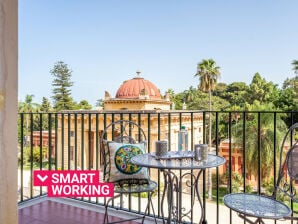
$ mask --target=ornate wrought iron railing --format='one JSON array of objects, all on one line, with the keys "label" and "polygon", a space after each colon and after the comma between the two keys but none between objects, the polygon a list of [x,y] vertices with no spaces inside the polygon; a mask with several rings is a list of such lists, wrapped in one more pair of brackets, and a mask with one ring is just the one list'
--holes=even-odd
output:
[{"label": "ornate wrought iron railing", "polygon": [[[102,161],[99,143],[102,130],[112,122],[118,120],[132,120],[140,125],[146,133],[148,144],[148,152],[154,152],[154,144],[156,140],[168,140],[169,150],[177,150],[177,133],[182,125],[187,126],[189,138],[188,148],[192,151],[192,146],[197,143],[209,143],[209,118],[212,122],[211,131],[212,153],[225,157],[227,161],[223,166],[211,170],[210,174],[205,171],[199,187],[202,192],[204,205],[206,213],[206,219],[211,223],[234,223],[232,212],[223,206],[221,199],[225,193],[240,191],[250,191],[265,194],[270,194],[270,187],[276,180],[278,165],[278,153],[280,141],[288,127],[297,121],[298,112],[256,111],[251,112],[235,111],[119,111],[108,112],[87,111],[66,111],[59,113],[19,113],[18,121],[19,163],[18,181],[19,193],[19,204],[48,193],[45,188],[33,187],[32,176],[33,170],[37,169],[82,170],[89,170],[93,169],[100,170]],[[137,213],[141,212],[142,201],[147,200],[146,196],[138,194],[134,197],[122,198],[112,205],[126,211]],[[159,186],[154,199],[157,217],[161,217],[161,207],[163,183],[163,177],[158,170],[151,170],[151,176],[158,181]],[[194,190],[188,182],[195,181],[190,178],[183,189],[183,204],[186,208],[196,202],[194,196]],[[195,209],[184,217],[185,222],[197,223]],[[104,198],[81,198],[80,200],[91,203],[104,204]],[[292,201],[291,205],[293,209],[295,205]],[[253,150],[254,154],[249,153]]]}]

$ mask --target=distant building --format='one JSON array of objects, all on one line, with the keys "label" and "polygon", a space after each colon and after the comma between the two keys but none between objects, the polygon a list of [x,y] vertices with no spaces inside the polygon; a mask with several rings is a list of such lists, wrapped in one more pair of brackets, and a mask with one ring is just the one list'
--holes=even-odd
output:
[{"label": "distant building", "polygon": [[116,94],[115,98],[111,98],[109,93],[106,91],[104,102],[104,111],[115,110],[170,110],[171,103],[168,97],[164,99],[161,95],[159,89],[151,82],[140,77],[140,72],[137,72],[137,76],[132,79],[124,81],[122,85],[119,88]]},{"label": "distant building", "polygon": [[230,150],[230,143],[229,139],[226,139],[222,141],[221,142],[219,146],[219,154],[224,157],[227,161],[226,163],[219,167],[219,170],[223,172],[222,173],[227,171],[229,163],[230,158],[229,160],[230,153],[232,153],[232,163],[231,161],[232,167],[232,172],[236,172],[241,174],[242,170],[242,166],[243,160],[242,162],[243,157],[242,152],[243,152],[241,148],[237,147],[234,146],[233,141],[232,142],[232,147]]},{"label": "distant building", "polygon": [[[230,162],[229,163],[230,157],[230,153],[232,153],[231,156],[232,160],[231,162],[232,166],[231,168],[232,172],[238,173],[238,174],[242,175],[243,171],[243,152],[242,147],[238,146],[235,145],[233,139],[231,145],[231,149],[230,147],[230,143],[229,139],[226,139],[221,142],[219,146],[219,150],[218,154],[226,159],[227,162],[218,168],[220,173],[224,173],[228,171]],[[253,186],[256,186],[258,180],[257,179],[253,174],[246,173],[246,177],[248,181],[248,185],[249,184]],[[286,143],[285,144],[284,150],[286,151],[289,149],[289,145],[290,144]],[[273,171],[272,169],[272,173],[273,175]]]},{"label": "distant building", "polygon": [[[103,130],[104,126],[114,121],[121,119],[131,119],[137,123],[140,123],[148,137],[148,119],[150,122],[150,150],[155,152],[154,144],[160,134],[160,139],[171,139],[170,150],[177,150],[177,134],[180,128],[180,121],[188,129],[193,128],[193,141],[196,143],[203,143],[203,113],[195,113],[192,118],[187,114],[180,117],[178,113],[170,116],[165,112],[170,112],[172,103],[167,94],[165,97],[161,96],[159,89],[151,82],[141,77],[138,71],[137,76],[129,80],[124,81],[117,91],[115,98],[107,91],[105,91],[105,97],[103,103],[103,110],[67,111],[69,115],[60,115],[58,118],[58,154],[61,155],[63,150],[63,162],[61,156],[59,156],[58,167],[64,166],[66,168],[67,166],[81,168],[95,168],[95,164],[98,163],[97,158],[100,160],[100,153],[96,157],[96,150],[99,149],[97,142]],[[189,143],[191,143],[191,135],[189,135]],[[130,118],[127,112],[131,112]],[[145,114],[150,114],[150,118]],[[169,122],[171,126],[169,130]],[[167,121],[170,117],[170,122]]]}]

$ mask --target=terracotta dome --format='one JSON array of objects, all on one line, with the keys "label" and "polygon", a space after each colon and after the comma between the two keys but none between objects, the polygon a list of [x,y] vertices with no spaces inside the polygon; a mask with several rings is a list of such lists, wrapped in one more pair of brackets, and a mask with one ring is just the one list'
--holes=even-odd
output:
[{"label": "terracotta dome", "polygon": [[151,82],[143,78],[138,76],[130,80],[124,81],[124,82],[119,88],[116,94],[116,98],[140,98],[142,95],[144,98],[149,97],[149,99],[161,99],[161,96],[159,91],[157,87]]}]

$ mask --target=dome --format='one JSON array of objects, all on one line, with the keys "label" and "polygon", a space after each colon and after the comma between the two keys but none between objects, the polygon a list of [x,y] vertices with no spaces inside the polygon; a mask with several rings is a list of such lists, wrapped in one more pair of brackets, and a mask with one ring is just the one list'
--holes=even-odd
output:
[{"label": "dome", "polygon": [[138,76],[130,80],[124,81],[122,85],[119,88],[116,94],[116,98],[136,98],[153,99],[161,99],[161,96],[159,91],[157,87],[151,82],[139,76],[139,72],[137,72]]}]

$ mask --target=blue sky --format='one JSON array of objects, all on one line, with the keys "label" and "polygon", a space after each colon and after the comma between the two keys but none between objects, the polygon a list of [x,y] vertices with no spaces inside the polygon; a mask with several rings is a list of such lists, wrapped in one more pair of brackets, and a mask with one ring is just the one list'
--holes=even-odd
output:
[{"label": "blue sky", "polygon": [[56,61],[63,60],[72,70],[72,80],[75,84],[72,88],[72,93],[74,100],[79,101],[85,99],[94,105],[97,99],[103,98],[105,90],[109,91],[113,97],[123,81],[133,78],[138,68],[142,73],[142,77],[151,81],[164,93],[167,89],[172,88],[177,93],[187,89],[191,86],[197,87],[199,78],[194,78],[197,63],[204,59],[213,58],[221,69],[221,82],[229,83],[242,81],[249,84],[257,71],[268,81],[281,85],[286,78],[294,77],[291,62],[298,59],[298,30],[297,26],[298,16],[298,1],[290,0],[277,1],[261,0],[208,1],[192,0],[185,1],[171,0],[112,0],[106,1],[84,0],[45,0],[41,1],[31,0],[19,0],[19,100],[24,100],[26,94],[33,94],[36,102],[40,103],[43,96],[51,99],[52,93],[52,78],[50,71]]}]

